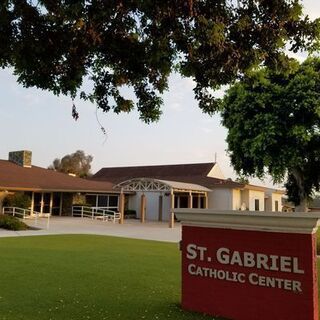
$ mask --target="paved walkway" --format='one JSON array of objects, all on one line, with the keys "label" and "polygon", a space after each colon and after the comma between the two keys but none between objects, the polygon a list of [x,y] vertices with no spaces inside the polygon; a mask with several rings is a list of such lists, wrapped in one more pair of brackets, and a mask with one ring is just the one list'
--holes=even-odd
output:
[{"label": "paved walkway", "polygon": [[[170,229],[167,222],[146,222],[144,225],[137,220],[125,220],[125,224],[121,225],[117,223],[98,221],[85,218],[59,217],[51,217],[50,220],[49,227],[47,230],[47,219],[43,218],[39,219],[37,226],[41,229],[37,230],[17,231],[9,231],[0,229],[0,237],[30,236],[43,235],[70,234],[85,234],[106,235],[130,238],[151,240],[171,242],[179,242],[181,238],[181,226],[177,222],[174,229]],[[33,227],[35,226],[35,220],[26,220],[27,224]]]}]

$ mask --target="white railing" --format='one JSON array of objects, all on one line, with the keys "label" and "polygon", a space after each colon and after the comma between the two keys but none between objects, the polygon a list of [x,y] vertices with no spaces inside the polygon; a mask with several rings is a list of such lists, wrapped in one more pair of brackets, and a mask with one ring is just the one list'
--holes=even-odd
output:
[{"label": "white railing", "polygon": [[28,209],[25,209],[17,207],[3,207],[2,212],[4,214],[8,215],[15,216],[24,220],[27,219],[34,219],[35,223],[33,224],[37,227],[38,227],[38,223],[40,218],[47,218],[46,224],[46,228],[49,229],[50,221],[50,213],[42,213]]},{"label": "white railing", "polygon": [[97,207],[77,206],[73,206],[72,209],[72,216],[74,217],[78,217],[95,219],[99,219],[105,221],[111,221],[116,222],[116,220],[120,220],[120,213],[109,209],[110,208],[101,207]]},{"label": "white railing", "polygon": [[5,214],[19,217],[20,218],[24,219],[28,216],[30,216],[31,212],[29,209],[25,209],[17,207],[3,207],[3,212],[1,213]]}]

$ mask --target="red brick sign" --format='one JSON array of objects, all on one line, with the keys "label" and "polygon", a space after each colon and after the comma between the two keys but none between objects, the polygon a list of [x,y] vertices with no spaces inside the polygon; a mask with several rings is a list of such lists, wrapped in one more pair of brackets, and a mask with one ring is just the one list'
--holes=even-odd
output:
[{"label": "red brick sign", "polygon": [[267,320],[274,319],[293,320],[318,320],[318,300],[315,243],[315,234],[310,234],[223,229],[203,226],[200,227],[184,225],[182,232],[182,308],[237,320],[248,320],[252,319]]}]

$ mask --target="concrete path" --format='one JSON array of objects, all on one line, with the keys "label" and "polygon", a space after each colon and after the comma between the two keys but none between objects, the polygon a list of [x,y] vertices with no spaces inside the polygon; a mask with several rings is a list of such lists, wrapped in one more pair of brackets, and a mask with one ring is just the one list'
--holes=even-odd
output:
[{"label": "concrete path", "polygon": [[123,225],[116,223],[93,220],[86,218],[58,217],[51,217],[50,220],[49,227],[47,230],[47,218],[40,218],[36,226],[34,220],[26,220],[27,224],[33,227],[37,226],[40,230],[14,231],[9,231],[0,229],[0,237],[32,236],[41,235],[74,234],[86,234],[105,235],[129,238],[173,242],[179,242],[181,239],[181,226],[177,222],[174,229],[170,229],[167,222],[147,222],[143,224],[136,220],[126,220]]}]

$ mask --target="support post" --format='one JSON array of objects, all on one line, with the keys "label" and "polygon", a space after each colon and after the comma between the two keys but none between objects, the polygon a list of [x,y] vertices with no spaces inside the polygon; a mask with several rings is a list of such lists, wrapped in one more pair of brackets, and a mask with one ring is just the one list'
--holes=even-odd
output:
[{"label": "support post", "polygon": [[204,195],[204,208],[207,209],[208,209],[208,196],[207,191]]},{"label": "support post", "polygon": [[40,213],[42,217],[43,212],[44,202],[44,194],[42,191],[41,196],[40,209]]},{"label": "support post", "polygon": [[140,219],[141,223],[145,223],[145,219],[146,207],[146,198],[145,194],[142,194],[141,196],[141,200],[140,215]]},{"label": "support post", "polygon": [[190,190],[188,197],[188,208],[192,208],[193,204],[192,205],[193,200],[192,193]]},{"label": "support post", "polygon": [[50,205],[49,212],[51,216],[52,214],[53,200],[53,193],[50,193]]},{"label": "support post", "polygon": [[61,191],[60,195],[60,199],[59,212],[59,216],[62,216],[63,200],[63,194]]},{"label": "support post", "polygon": [[120,215],[119,224],[123,224],[124,222],[124,212],[125,200],[125,196],[123,192],[123,191],[122,189],[119,197],[119,209]]},{"label": "support post", "polygon": [[34,212],[34,192],[32,192],[31,197],[31,208],[30,215],[33,216]]},{"label": "support post", "polygon": [[159,195],[159,206],[158,217],[158,221],[162,221],[163,215],[163,195]]},{"label": "support post", "polygon": [[174,228],[174,194],[173,189],[171,189],[170,200],[171,205],[170,206],[169,223],[169,228]]}]

